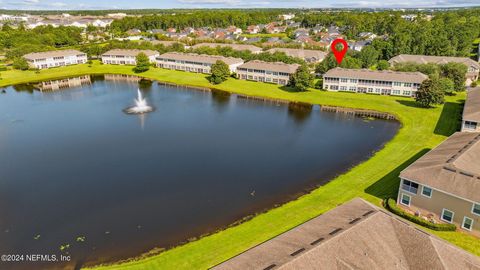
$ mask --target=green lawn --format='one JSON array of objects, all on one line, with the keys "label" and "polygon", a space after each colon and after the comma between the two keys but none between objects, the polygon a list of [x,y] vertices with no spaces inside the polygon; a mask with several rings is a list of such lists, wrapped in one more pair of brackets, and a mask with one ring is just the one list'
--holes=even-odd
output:
[{"label": "green lawn", "polygon": [[[417,108],[411,98],[344,93],[336,93],[314,90],[301,93],[291,92],[276,85],[230,79],[214,88],[249,95],[319,104],[376,110],[393,114],[402,122],[402,127],[393,140],[387,143],[384,149],[378,152],[370,159],[325,185],[298,199],[273,209],[239,225],[218,232],[214,234],[150,257],[118,265],[100,267],[96,269],[205,269],[215,265],[255,245],[271,238],[334,207],[355,197],[361,197],[378,205],[382,198],[396,195],[399,181],[398,176],[400,171],[431,148],[437,145],[458,128],[461,111],[461,104],[465,98],[464,93],[448,97],[445,105],[430,109]],[[41,71],[38,75],[31,71],[14,71],[2,72],[3,80],[0,80],[0,86],[9,84],[67,76],[98,73],[116,73],[133,74],[132,67],[101,65],[96,62],[93,66],[81,65]],[[188,85],[206,87],[210,86],[205,75],[159,69],[155,68],[141,75],[162,81]],[[460,232],[430,232],[480,256],[480,243],[479,239]]]}]

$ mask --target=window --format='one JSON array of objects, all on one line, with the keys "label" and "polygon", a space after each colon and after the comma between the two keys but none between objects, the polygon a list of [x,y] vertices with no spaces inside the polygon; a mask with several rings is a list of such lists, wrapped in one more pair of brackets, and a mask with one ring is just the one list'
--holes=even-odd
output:
[{"label": "window", "polygon": [[400,90],[392,90],[392,94],[395,95],[400,95]]},{"label": "window", "polygon": [[480,215],[480,204],[474,203],[472,209],[472,213],[477,214],[475,215]]},{"label": "window", "polygon": [[463,220],[462,227],[464,229],[471,231],[473,226],[473,219],[470,218],[465,216]]},{"label": "window", "polygon": [[411,91],[403,91],[403,95],[407,96],[411,96]]},{"label": "window", "polygon": [[424,186],[422,188],[422,195],[427,197],[431,198],[432,194],[432,189],[428,187]]},{"label": "window", "polygon": [[396,86],[401,86],[401,83],[399,82],[393,82],[393,85]]},{"label": "window", "polygon": [[454,215],[454,212],[451,211],[447,209],[443,209],[441,217],[441,220],[445,221],[449,223],[452,223]]},{"label": "window", "polygon": [[412,87],[412,83],[404,83],[404,87]]},{"label": "window", "polygon": [[419,186],[417,183],[406,180],[403,180],[402,189],[411,193],[416,194]]},{"label": "window", "polygon": [[401,196],[401,204],[408,206],[410,206],[411,197],[409,195],[403,194]]},{"label": "window", "polygon": [[356,79],[350,79],[350,82],[352,83],[356,83],[359,81]]},{"label": "window", "polygon": [[477,124],[476,122],[466,121],[465,120],[464,127],[465,129],[474,130],[478,129],[477,128]]},{"label": "window", "polygon": [[356,87],[354,86],[350,86],[349,89],[349,91],[356,91]]},{"label": "window", "polygon": [[342,78],[341,77],[340,82],[344,83],[348,83],[348,79],[344,78]]},{"label": "window", "polygon": [[347,86],[340,86],[340,91],[346,91],[347,90]]}]

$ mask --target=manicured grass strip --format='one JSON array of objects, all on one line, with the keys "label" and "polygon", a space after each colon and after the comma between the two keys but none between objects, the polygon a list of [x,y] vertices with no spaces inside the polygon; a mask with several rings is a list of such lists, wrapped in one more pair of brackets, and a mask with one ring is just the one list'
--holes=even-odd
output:
[{"label": "manicured grass strip", "polygon": [[[349,171],[327,184],[298,199],[271,210],[237,226],[227,229],[193,242],[183,245],[148,258],[123,264],[97,268],[105,269],[206,269],[226,260],[255,245],[276,236],[289,229],[339,205],[355,197],[362,197],[380,206],[382,199],[396,196],[399,183],[398,175],[400,171],[426,152],[441,142],[458,128],[461,105],[465,98],[465,93],[447,97],[445,105],[431,109],[417,108],[412,98],[345,93],[326,92],[314,90],[300,93],[290,92],[285,88],[270,84],[231,79],[214,87],[223,90],[248,95],[318,104],[375,110],[394,114],[403,124],[397,135],[369,160],[356,166]],[[131,67],[121,66],[101,65],[95,62],[92,67],[80,65],[49,70],[42,70],[38,75],[33,72],[10,71],[2,73],[1,85],[60,77],[99,73],[134,74]],[[140,75],[162,81],[192,86],[211,87],[206,79],[206,75],[159,69],[152,69]],[[480,242],[478,238],[459,232],[431,232],[475,254],[480,255]]]}]

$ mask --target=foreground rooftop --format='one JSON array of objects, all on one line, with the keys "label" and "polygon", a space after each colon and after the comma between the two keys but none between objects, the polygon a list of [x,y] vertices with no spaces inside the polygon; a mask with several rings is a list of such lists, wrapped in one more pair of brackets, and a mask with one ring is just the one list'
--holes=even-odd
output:
[{"label": "foreground rooftop", "polygon": [[385,70],[381,71],[377,70],[361,69],[352,69],[336,68],[328,70],[324,75],[324,77],[346,78],[357,79],[370,80],[399,82],[420,83],[429,78],[428,76],[419,72],[404,72]]},{"label": "foreground rooftop", "polygon": [[480,87],[476,87],[478,88],[473,88],[468,90],[467,97],[464,108],[463,115],[463,120],[466,121],[471,121],[475,122],[480,123]]}]

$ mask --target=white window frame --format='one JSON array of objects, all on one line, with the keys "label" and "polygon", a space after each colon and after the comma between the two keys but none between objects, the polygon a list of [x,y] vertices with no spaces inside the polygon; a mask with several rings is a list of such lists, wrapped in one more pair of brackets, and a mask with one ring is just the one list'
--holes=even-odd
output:
[{"label": "white window frame", "polygon": [[[443,221],[449,223],[453,223],[455,212],[445,208],[443,208],[442,211],[440,218]],[[452,220],[450,221],[446,220],[443,218],[445,210],[446,211],[448,211],[452,213],[452,218],[451,218]]]},{"label": "white window frame", "polygon": [[[464,216],[464,218],[462,222],[462,226],[461,224],[462,229],[469,230],[467,231],[472,231],[473,226],[474,222],[474,220],[473,219],[466,216]],[[464,227],[464,226],[466,219],[469,219],[471,222],[470,229]]]},{"label": "white window frame", "polygon": [[[403,193],[402,193],[400,197],[400,202],[401,204],[406,206],[410,206],[411,202],[411,196],[407,194]],[[403,201],[403,196],[409,197],[408,198],[408,204],[404,204]]]},{"label": "white window frame", "polygon": [[480,214],[479,213],[475,213],[474,211],[475,205],[479,205],[480,207],[480,204],[478,203],[473,203],[472,205],[472,209],[471,210],[472,214],[479,216],[480,216]]},{"label": "white window frame", "polygon": [[[432,197],[433,189],[427,186],[422,186],[421,195],[425,197],[430,198]],[[426,188],[430,189],[430,196],[425,195],[424,192],[424,188]]]}]

